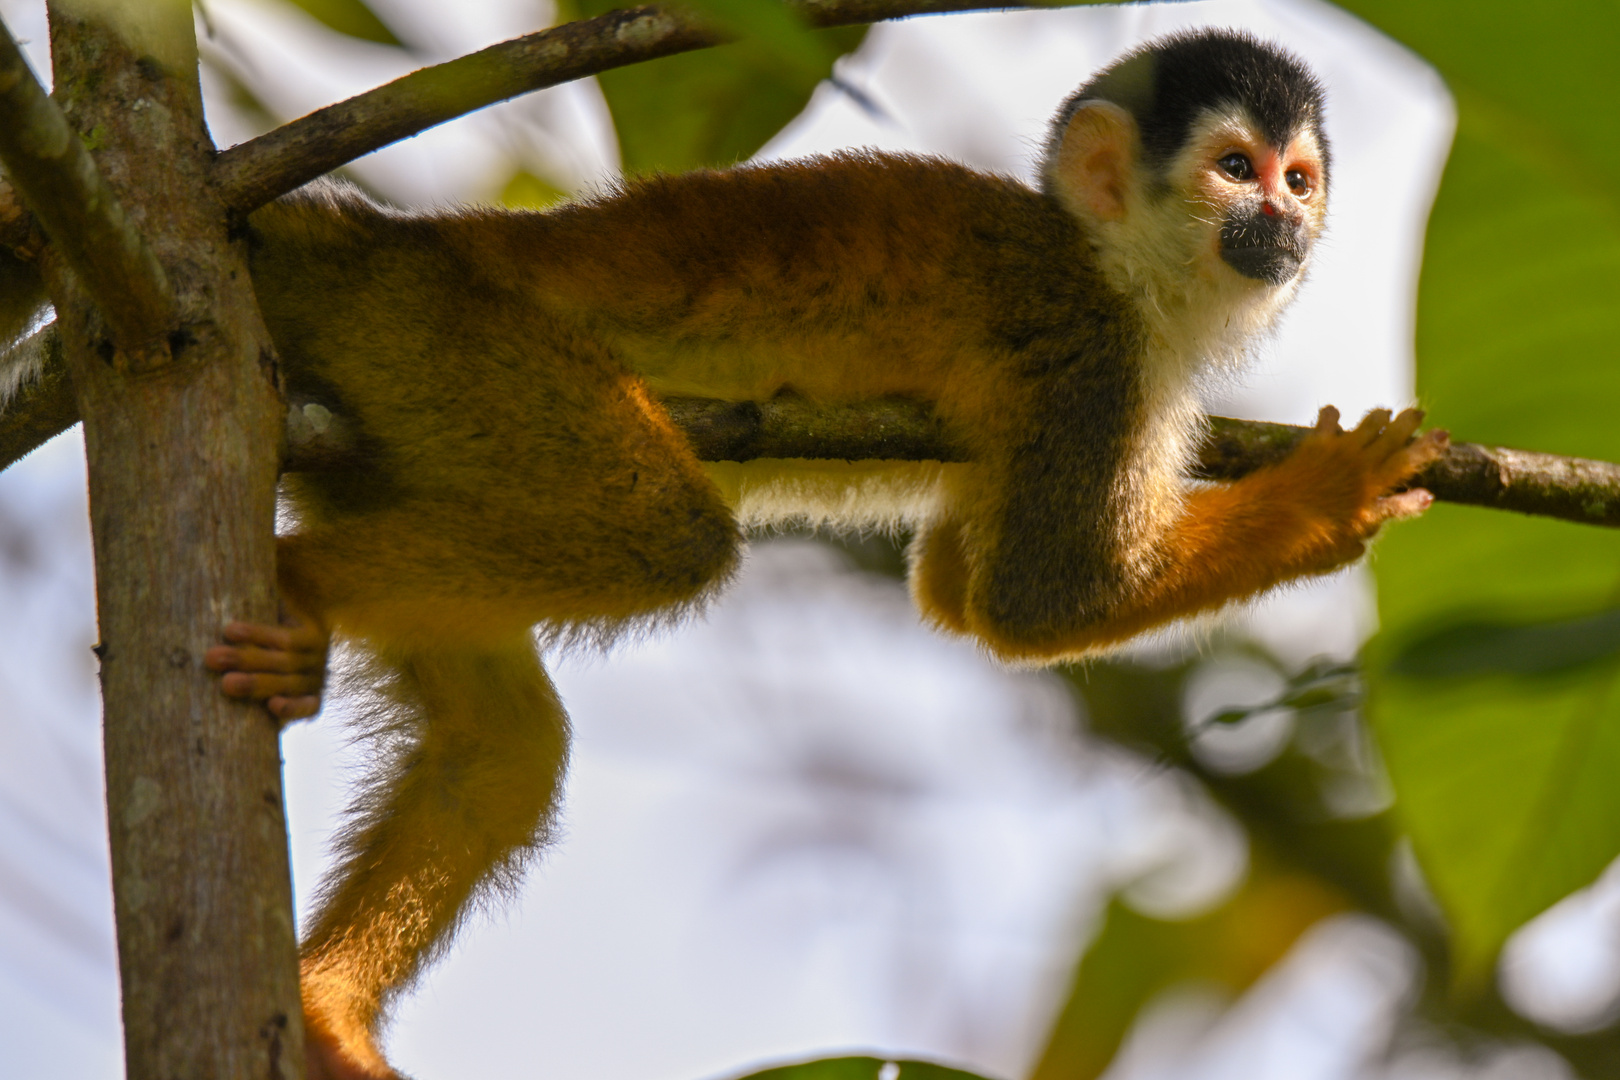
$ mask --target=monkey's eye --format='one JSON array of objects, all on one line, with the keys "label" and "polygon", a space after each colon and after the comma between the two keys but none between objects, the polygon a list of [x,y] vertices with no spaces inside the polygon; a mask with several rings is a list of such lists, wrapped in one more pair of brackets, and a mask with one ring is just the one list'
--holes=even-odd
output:
[{"label": "monkey's eye", "polygon": [[1218,159],[1217,164],[1232,180],[1243,181],[1253,179],[1255,174],[1251,161],[1246,155],[1239,153],[1232,153]]},{"label": "monkey's eye", "polygon": [[1311,185],[1309,176],[1302,170],[1288,170],[1285,176],[1285,180],[1290,190],[1295,196],[1303,198],[1311,192]]}]

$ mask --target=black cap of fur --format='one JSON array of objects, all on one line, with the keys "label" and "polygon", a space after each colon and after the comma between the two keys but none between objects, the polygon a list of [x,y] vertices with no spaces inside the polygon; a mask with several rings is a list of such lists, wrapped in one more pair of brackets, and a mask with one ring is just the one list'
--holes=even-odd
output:
[{"label": "black cap of fur", "polygon": [[1324,180],[1329,147],[1322,126],[1324,92],[1316,76],[1294,55],[1241,31],[1203,30],[1163,37],[1131,52],[1092,79],[1067,100],[1053,123],[1051,146],[1054,150],[1074,112],[1086,101],[1105,100],[1130,111],[1139,126],[1145,164],[1158,172],[1185,143],[1192,125],[1205,111],[1239,107],[1251,117],[1269,143],[1281,147],[1303,130],[1313,130],[1323,151]]}]

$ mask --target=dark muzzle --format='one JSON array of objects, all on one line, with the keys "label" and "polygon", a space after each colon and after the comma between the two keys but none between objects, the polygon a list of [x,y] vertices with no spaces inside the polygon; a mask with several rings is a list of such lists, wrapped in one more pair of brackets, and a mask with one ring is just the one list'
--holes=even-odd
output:
[{"label": "dark muzzle", "polygon": [[1222,225],[1220,236],[1222,258],[1230,266],[1245,277],[1275,285],[1284,284],[1298,273],[1310,248],[1303,215],[1265,212],[1263,202],[1257,201],[1235,209]]}]

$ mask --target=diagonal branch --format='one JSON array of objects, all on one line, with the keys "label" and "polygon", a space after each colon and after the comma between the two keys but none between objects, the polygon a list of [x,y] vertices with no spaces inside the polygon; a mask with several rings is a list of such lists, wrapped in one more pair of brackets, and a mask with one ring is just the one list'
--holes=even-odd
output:
[{"label": "diagonal branch", "polygon": [[8,29],[0,24],[0,127],[0,154],[10,181],[37,216],[57,252],[90,293],[121,348],[131,351],[165,335],[171,327],[176,304],[161,266],[128,217],[59,107],[51,100],[32,73]]},{"label": "diagonal branch", "polygon": [[[567,24],[507,41],[445,63],[424,68],[382,86],[317,111],[225,152],[216,161],[217,182],[228,207],[243,214],[364,154],[457,117],[514,96],[635,63],[719,44],[727,39],[690,15],[645,5]],[[796,5],[813,27],[828,27],[865,23],[913,15],[1029,5],[1025,3],[988,3],[984,0],[797,0]]]},{"label": "diagonal branch", "polygon": [[[668,397],[663,404],[703,461],[746,461],[764,457],[844,460],[966,460],[923,401],[883,399],[842,406],[826,406],[785,395],[762,403]],[[1441,500],[1620,529],[1620,464],[1457,442],[1416,481]],[[9,399],[0,369],[0,471],[78,420],[72,385],[64,370],[53,327],[47,327],[2,359],[11,366],[16,387]],[[1215,417],[1200,455],[1199,476],[1209,479],[1234,479],[1282,459],[1311,428]],[[320,401],[294,400],[287,413],[287,471],[313,471],[350,468],[360,464],[353,422]]]}]

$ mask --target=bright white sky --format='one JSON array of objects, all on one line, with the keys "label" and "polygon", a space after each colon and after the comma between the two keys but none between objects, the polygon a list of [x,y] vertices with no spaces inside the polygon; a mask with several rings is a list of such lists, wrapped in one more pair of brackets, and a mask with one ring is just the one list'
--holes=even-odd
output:
[{"label": "bright white sky", "polygon": [[[812,544],[760,545],[732,595],[702,622],[604,657],[563,658],[557,678],[578,729],[561,839],[511,908],[477,925],[401,1009],[390,1046],[398,1066],[427,1080],[470,1075],[590,1080],[697,1080],[767,1061],[857,1047],[955,1060],[997,1076],[1020,1076],[1032,1062],[1090,918],[1105,890],[1157,868],[1142,902],[1185,909],[1216,897],[1242,867],[1242,839],[1177,782],[1124,755],[1070,738],[1070,706],[1055,681],[994,669],[969,647],[922,630],[899,588],[851,572]],[[1450,98],[1426,65],[1346,15],[1313,0],[1211,2],[923,19],[879,28],[840,74],[883,106],[876,120],[828,86],[765,156],[795,156],[860,144],[934,153],[1026,177],[1054,106],[1098,65],[1147,37],[1192,24],[1239,25],[1288,44],[1319,70],[1329,87],[1335,167],[1331,232],[1292,316],[1221,410],[1303,423],[1325,402],[1348,413],[1409,401],[1413,300],[1422,229],[1452,130]],[[65,437],[0,477],[0,1035],[0,1075],[88,1080],[121,1076],[93,664],[93,600],[78,436]],[[1353,1075],[1410,979],[1410,963],[1386,931],[1351,921],[1326,928],[1212,1031],[1208,1001],[1191,996],[1166,1004],[1117,1076],[1306,1080]],[[489,198],[517,164],[578,185],[609,176],[616,157],[599,97],[588,84],[547,91],[420,136],[358,165],[368,184],[409,205]],[[271,106],[291,116],[403,73],[397,54],[336,40],[267,0],[211,0],[214,45]],[[301,903],[312,891],[354,757],[333,717],[292,729],[285,739],[295,878]],[[1235,620],[1292,661],[1353,650],[1374,623],[1364,573],[1354,572],[1278,598]],[[442,59],[542,23],[523,0],[399,1],[378,6]],[[1264,678],[1213,662],[1206,685],[1233,702],[1270,693]],[[0,0],[0,11],[19,36],[45,40],[34,0]],[[224,114],[214,120],[222,146],[252,133]],[[1441,1060],[1400,1076],[1462,1076]]]}]

